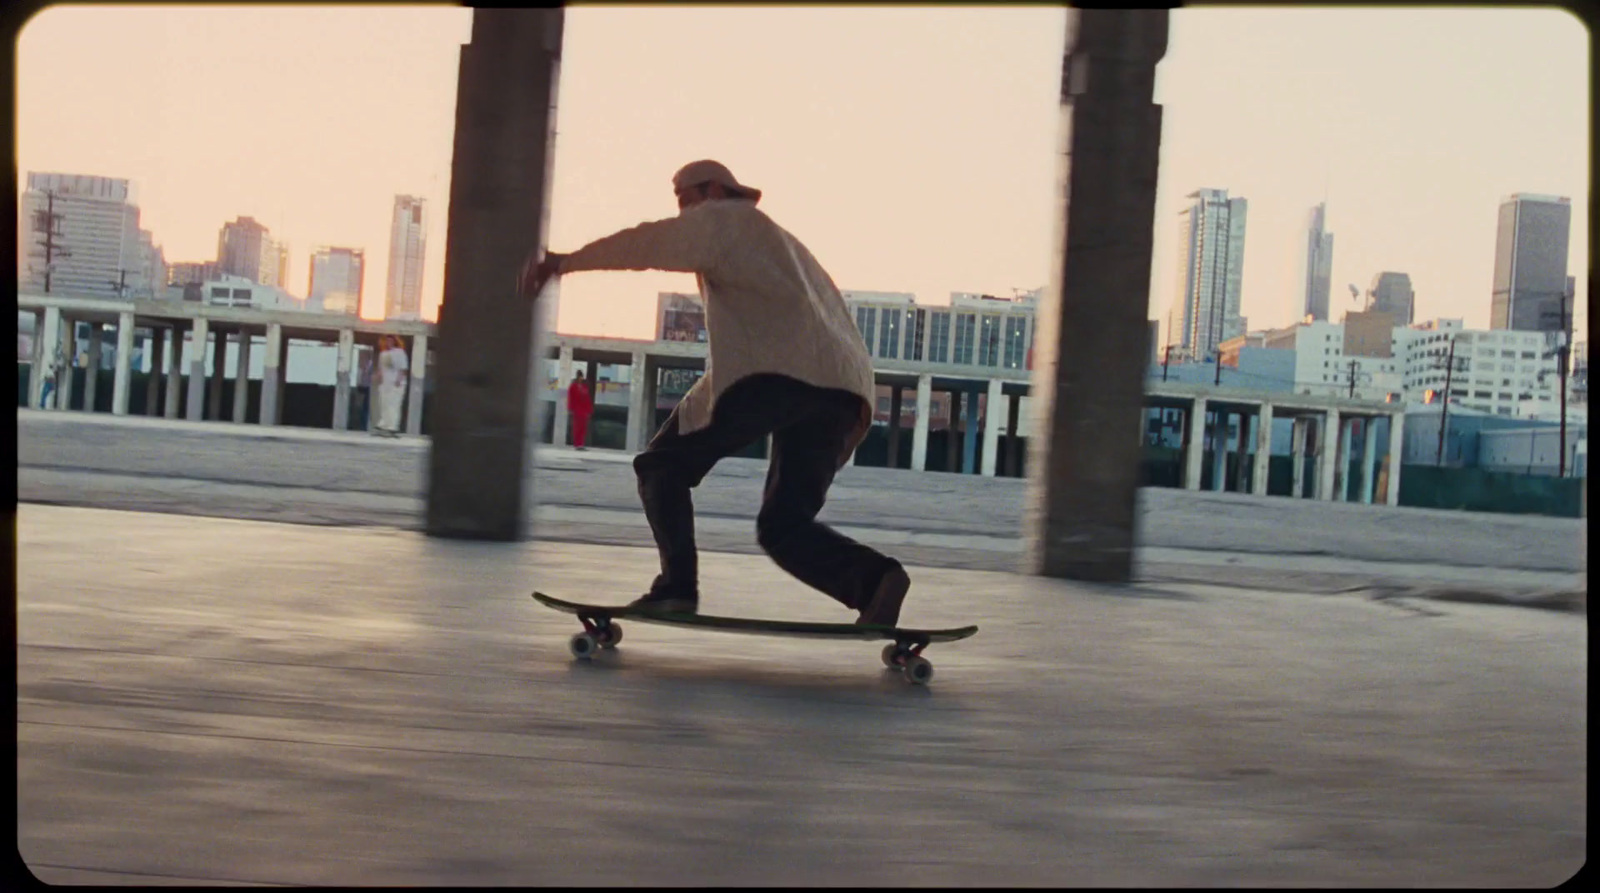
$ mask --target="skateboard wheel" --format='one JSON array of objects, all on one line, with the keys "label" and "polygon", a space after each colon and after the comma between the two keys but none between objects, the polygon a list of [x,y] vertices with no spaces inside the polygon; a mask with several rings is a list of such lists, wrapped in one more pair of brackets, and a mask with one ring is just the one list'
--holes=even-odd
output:
[{"label": "skateboard wheel", "polygon": [[903,671],[908,681],[914,684],[925,685],[933,678],[933,667],[927,659],[917,656],[906,661]]},{"label": "skateboard wheel", "polygon": [[598,649],[599,644],[594,636],[585,632],[576,634],[569,640],[569,647],[574,657],[585,660],[590,659]]},{"label": "skateboard wheel", "polygon": [[602,648],[613,649],[622,641],[623,633],[621,626],[614,622],[599,630],[599,634],[596,638],[598,643]]},{"label": "skateboard wheel", "polygon": [[897,660],[900,650],[898,645],[894,644],[889,644],[884,646],[881,655],[884,665],[889,668],[893,668],[897,666]]}]

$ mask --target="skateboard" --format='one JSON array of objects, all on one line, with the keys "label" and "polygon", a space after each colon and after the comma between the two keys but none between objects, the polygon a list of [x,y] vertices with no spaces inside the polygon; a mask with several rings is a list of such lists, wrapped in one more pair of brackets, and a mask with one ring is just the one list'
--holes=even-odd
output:
[{"label": "skateboard", "polygon": [[591,659],[599,649],[613,649],[622,639],[622,627],[616,620],[627,619],[673,626],[694,627],[739,633],[836,639],[889,640],[881,655],[884,666],[899,669],[910,683],[925,685],[933,678],[933,666],[921,653],[930,643],[956,641],[977,634],[978,626],[936,630],[919,630],[877,625],[805,622],[719,617],[700,614],[665,613],[619,606],[600,606],[570,602],[534,591],[533,598],[545,606],[577,616],[586,631],[571,636],[569,647],[574,657],[583,660]]}]

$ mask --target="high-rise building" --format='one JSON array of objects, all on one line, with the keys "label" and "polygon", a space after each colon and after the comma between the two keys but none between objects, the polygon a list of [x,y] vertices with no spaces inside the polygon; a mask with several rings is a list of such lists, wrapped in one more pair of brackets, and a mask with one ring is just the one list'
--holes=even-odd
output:
[{"label": "high-rise building", "polygon": [[1169,332],[1168,340],[1185,356],[1200,360],[1213,356],[1220,342],[1244,334],[1246,326],[1240,308],[1247,202],[1244,198],[1229,198],[1226,190],[1200,189],[1187,197],[1195,201],[1180,213],[1180,272],[1172,322],[1180,324],[1176,333]]},{"label": "high-rise building", "polygon": [[1397,325],[1411,325],[1414,320],[1414,293],[1408,273],[1384,271],[1375,276],[1368,294],[1368,310],[1391,314],[1395,317]]},{"label": "high-rise building", "polygon": [[385,300],[385,319],[419,319],[424,256],[426,219],[424,199],[412,196],[396,195],[392,214],[390,248]]},{"label": "high-rise building", "polygon": [[220,278],[221,274],[218,265],[215,261],[206,261],[202,262],[175,262],[169,265],[167,285],[178,286],[202,283]]},{"label": "high-rise building", "polygon": [[307,308],[328,313],[359,314],[364,282],[364,251],[360,249],[321,246],[315,249],[310,260]]},{"label": "high-rise building", "polygon": [[284,285],[281,276],[287,272],[287,249],[271,239],[267,228],[251,217],[239,217],[235,221],[224,224],[219,233],[217,265],[221,274],[245,277],[255,283],[278,286]]},{"label": "high-rise building", "polygon": [[151,295],[156,284],[148,280],[155,245],[141,241],[138,207],[133,202],[132,187],[127,179],[82,175],[30,172],[21,199],[22,224],[19,228],[18,262],[18,289],[23,291],[105,298]]},{"label": "high-rise building", "polygon": [[1300,260],[1301,319],[1310,318],[1319,321],[1329,321],[1332,259],[1334,234],[1326,231],[1326,204],[1321,202],[1310,211],[1304,252]]},{"label": "high-rise building", "polygon": [[1570,198],[1520,193],[1508,197],[1500,204],[1490,322],[1492,330],[1559,331],[1568,282],[1567,270],[1571,212]]}]

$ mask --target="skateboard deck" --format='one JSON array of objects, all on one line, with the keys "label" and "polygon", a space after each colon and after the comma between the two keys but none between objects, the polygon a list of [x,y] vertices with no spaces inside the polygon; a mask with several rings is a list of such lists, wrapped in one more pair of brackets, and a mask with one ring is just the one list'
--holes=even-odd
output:
[{"label": "skateboard deck", "polygon": [[902,669],[911,681],[924,685],[932,676],[932,666],[919,653],[930,643],[956,641],[977,634],[978,626],[933,630],[912,629],[877,625],[791,621],[724,617],[700,614],[668,613],[636,609],[620,605],[606,606],[570,602],[535,591],[531,596],[545,606],[577,616],[586,631],[575,635],[569,644],[575,657],[588,660],[600,648],[614,648],[622,637],[619,619],[683,627],[695,627],[729,632],[796,637],[890,641],[882,651],[885,666]]}]

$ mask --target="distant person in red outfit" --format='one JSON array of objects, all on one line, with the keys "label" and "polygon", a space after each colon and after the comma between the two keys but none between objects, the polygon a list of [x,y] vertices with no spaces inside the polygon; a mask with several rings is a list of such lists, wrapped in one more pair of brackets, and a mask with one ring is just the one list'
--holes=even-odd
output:
[{"label": "distant person in red outfit", "polygon": [[568,407],[572,416],[573,444],[577,450],[586,450],[586,438],[589,422],[593,412],[593,399],[586,384],[583,371],[579,369],[568,390]]}]

